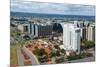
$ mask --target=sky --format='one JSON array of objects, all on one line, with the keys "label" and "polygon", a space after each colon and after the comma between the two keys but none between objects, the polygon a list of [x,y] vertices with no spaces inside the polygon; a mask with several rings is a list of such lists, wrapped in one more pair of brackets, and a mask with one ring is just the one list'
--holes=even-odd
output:
[{"label": "sky", "polygon": [[11,11],[16,12],[20,12],[35,13],[42,13],[53,14],[57,14],[72,15],[82,15],[95,16],[95,6],[93,5],[85,5],[73,4],[59,3],[53,3],[43,2],[29,1],[25,1],[15,0],[11,0]]}]

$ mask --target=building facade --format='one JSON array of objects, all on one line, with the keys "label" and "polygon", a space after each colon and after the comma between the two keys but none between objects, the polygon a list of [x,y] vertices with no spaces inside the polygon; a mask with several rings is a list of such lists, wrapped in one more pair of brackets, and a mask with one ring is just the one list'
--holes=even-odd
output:
[{"label": "building facade", "polygon": [[30,24],[19,24],[18,27],[19,30],[23,33],[30,34]]},{"label": "building facade", "polygon": [[81,33],[81,39],[84,40],[86,39],[86,27],[82,27],[81,29],[80,27]]},{"label": "building facade", "polygon": [[52,35],[53,27],[53,25],[51,24],[33,24],[31,30],[32,28],[32,35],[36,37],[45,37],[49,35]]},{"label": "building facade", "polygon": [[63,42],[65,47],[67,51],[76,51],[80,53],[80,28],[76,28],[78,27],[73,24],[69,23],[68,24],[64,24],[63,27]]},{"label": "building facade", "polygon": [[90,41],[95,41],[95,26],[89,26],[87,29],[87,40]]},{"label": "building facade", "polygon": [[22,31],[22,33],[23,33],[27,34],[33,38],[36,37],[45,37],[49,35],[52,35],[53,25],[51,24],[36,24],[33,23],[29,24],[24,24],[18,25],[18,29]]}]

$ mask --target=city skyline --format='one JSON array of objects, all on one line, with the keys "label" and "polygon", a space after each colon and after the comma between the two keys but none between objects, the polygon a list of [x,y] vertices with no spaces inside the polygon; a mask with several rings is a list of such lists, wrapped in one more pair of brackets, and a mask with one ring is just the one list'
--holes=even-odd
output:
[{"label": "city skyline", "polygon": [[72,4],[58,3],[54,3],[42,2],[28,1],[23,1],[11,0],[11,11],[15,12],[19,12],[34,13],[42,13],[53,14],[57,14],[72,15],[82,15],[95,16],[95,6],[93,5],[86,5]]},{"label": "city skyline", "polygon": [[73,4],[55,3],[39,2],[29,1],[15,0],[11,0],[11,4],[10,21],[10,65],[13,66],[30,66],[37,65],[56,64],[68,63],[87,62],[94,62],[95,60],[95,45],[96,47],[95,40],[95,6],[93,5],[85,5]]}]

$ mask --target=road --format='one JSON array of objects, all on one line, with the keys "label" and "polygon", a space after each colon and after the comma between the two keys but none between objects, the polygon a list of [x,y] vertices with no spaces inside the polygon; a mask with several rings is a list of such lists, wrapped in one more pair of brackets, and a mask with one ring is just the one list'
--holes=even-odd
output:
[{"label": "road", "polygon": [[23,50],[30,58],[32,65],[39,65],[39,62],[36,56],[31,53],[33,52],[31,52],[27,49],[24,47],[22,48]]},{"label": "road", "polygon": [[17,47],[17,51],[18,63],[19,66],[24,66],[24,58],[22,54],[21,53],[20,47]]}]

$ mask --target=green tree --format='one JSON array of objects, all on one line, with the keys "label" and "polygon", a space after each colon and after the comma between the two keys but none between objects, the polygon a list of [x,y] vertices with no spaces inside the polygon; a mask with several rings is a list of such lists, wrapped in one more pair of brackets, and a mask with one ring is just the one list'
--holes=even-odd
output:
[{"label": "green tree", "polygon": [[61,52],[64,54],[66,54],[66,51],[63,49],[61,49]]},{"label": "green tree", "polygon": [[38,56],[42,56],[46,54],[45,53],[44,49],[40,48],[41,49],[37,48],[36,47],[35,51],[32,52],[34,53]]},{"label": "green tree", "polygon": [[60,49],[58,45],[53,46],[57,49]]},{"label": "green tree", "polygon": [[52,51],[50,55],[52,57],[56,57],[56,52],[54,51]]},{"label": "green tree", "polygon": [[84,47],[86,48],[90,48],[95,47],[95,42],[93,41],[83,40],[82,43],[84,43]]}]

